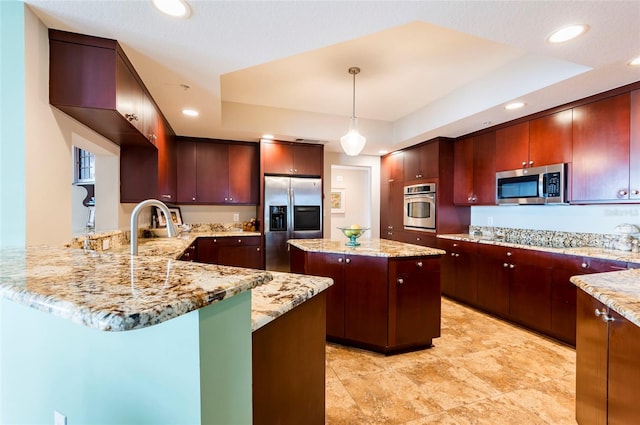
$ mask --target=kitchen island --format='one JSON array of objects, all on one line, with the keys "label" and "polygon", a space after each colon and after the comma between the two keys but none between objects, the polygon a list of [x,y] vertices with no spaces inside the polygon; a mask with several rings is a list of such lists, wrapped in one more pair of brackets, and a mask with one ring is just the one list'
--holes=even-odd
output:
[{"label": "kitchen island", "polygon": [[[177,261],[189,240],[164,239],[144,241],[146,255],[133,257],[126,253],[63,248],[37,247],[0,251],[0,423],[50,423],[55,410],[65,415],[71,423],[135,423],[139,424],[182,423],[252,423],[252,334],[277,322],[330,285],[331,280],[279,275],[274,283],[271,272]],[[257,311],[251,311],[252,297],[257,303]],[[263,287],[263,291],[252,294],[252,289]],[[316,297],[323,308],[323,297]]]},{"label": "kitchen island", "polygon": [[381,239],[361,240],[361,246],[351,247],[345,245],[345,240],[314,239],[294,240],[289,241],[290,246],[291,268],[293,272],[333,278],[334,285],[327,290],[327,320],[326,325],[327,339],[387,354],[430,347],[433,338],[440,337],[440,256],[444,251],[437,249]]}]

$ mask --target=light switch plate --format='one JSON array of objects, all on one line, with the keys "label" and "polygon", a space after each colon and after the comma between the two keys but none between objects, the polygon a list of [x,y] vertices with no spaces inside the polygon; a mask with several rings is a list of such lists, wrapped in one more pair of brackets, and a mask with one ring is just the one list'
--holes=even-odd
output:
[{"label": "light switch plate", "polygon": [[67,425],[67,420],[66,416],[57,411],[54,411],[54,425]]}]

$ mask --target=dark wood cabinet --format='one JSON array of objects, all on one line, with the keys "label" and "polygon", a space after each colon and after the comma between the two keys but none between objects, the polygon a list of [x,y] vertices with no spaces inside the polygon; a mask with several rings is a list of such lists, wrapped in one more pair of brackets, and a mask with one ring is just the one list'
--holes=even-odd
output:
[{"label": "dark wood cabinet", "polygon": [[572,163],[572,128],[573,112],[570,108],[566,110],[559,111],[549,115],[534,119],[529,122],[529,159],[533,162],[532,166],[539,166],[562,163]]},{"label": "dark wood cabinet", "polygon": [[573,108],[573,161],[571,173],[571,202],[578,203],[611,202],[626,201],[630,199],[640,199],[640,182],[630,182],[630,94],[626,93]]},{"label": "dark wood cabinet", "polygon": [[606,306],[582,290],[578,290],[577,297],[576,379],[576,420],[581,425],[615,424],[619,425],[635,423],[640,416],[640,406],[637,402],[637,394],[640,389],[640,366],[637,361],[640,350],[640,328]]},{"label": "dark wood cabinet", "polygon": [[529,120],[521,123],[502,128],[496,130],[495,149],[495,171],[500,171],[518,169],[535,165],[529,154],[530,137],[529,133],[530,131]]},{"label": "dark wood cabinet", "polygon": [[334,285],[327,290],[327,317],[326,326],[328,339],[385,353],[414,348],[430,346],[433,338],[440,336],[440,257],[394,258],[303,251],[295,247],[291,247],[292,270],[310,275],[329,277],[334,280]]},{"label": "dark wood cabinet", "polygon": [[302,143],[262,140],[260,142],[260,155],[261,169],[263,174],[274,174],[308,176],[323,176],[324,160],[323,162],[324,149],[322,145]]},{"label": "dark wood cabinet", "polygon": [[479,244],[478,249],[477,272],[478,280],[477,296],[478,306],[490,312],[509,319],[544,333],[548,333],[551,327],[551,255],[544,252],[491,245]]},{"label": "dark wood cabinet", "polygon": [[630,186],[629,199],[633,200],[637,203],[640,198],[640,90],[636,90],[630,93],[630,146],[629,150],[630,160],[629,166],[630,174]]},{"label": "dark wood cabinet", "polygon": [[477,275],[477,266],[476,262],[477,254],[477,242],[472,242],[458,241],[443,239],[438,240],[438,248],[442,249],[447,252],[441,257],[441,280],[442,294],[463,302],[473,305],[477,303],[478,280]]},{"label": "dark wood cabinet", "polygon": [[49,100],[54,106],[120,146],[120,202],[137,202],[149,198],[158,198],[170,202],[176,200],[175,134],[159,109],[117,41],[49,29],[50,69]]},{"label": "dark wood cabinet", "polygon": [[418,180],[438,178],[439,174],[439,166],[438,162],[439,156],[438,147],[439,149],[439,143],[431,141],[411,148],[404,151],[404,181],[407,182],[414,180]]},{"label": "dark wood cabinet", "polygon": [[471,137],[462,139],[454,143],[453,203],[457,205],[496,205],[495,178],[495,131]]},{"label": "dark wood cabinet", "polygon": [[258,148],[256,144],[180,137],[177,143],[177,170],[178,202],[194,204],[258,204],[259,175],[258,162]]},{"label": "dark wood cabinet", "polygon": [[381,227],[380,232],[381,238],[399,241],[402,241],[404,224],[403,226],[404,209],[403,205],[404,199],[404,186],[402,182],[394,182],[382,183],[381,188],[381,204],[380,223]]},{"label": "dark wood cabinet", "polygon": [[259,236],[252,236],[234,237],[230,236],[228,237],[199,237],[196,241],[196,257],[198,262],[256,269],[263,269],[263,264]]},{"label": "dark wood cabinet", "polygon": [[382,183],[390,183],[394,182],[399,183],[403,181],[404,177],[404,151],[396,151],[381,157],[381,177]]}]

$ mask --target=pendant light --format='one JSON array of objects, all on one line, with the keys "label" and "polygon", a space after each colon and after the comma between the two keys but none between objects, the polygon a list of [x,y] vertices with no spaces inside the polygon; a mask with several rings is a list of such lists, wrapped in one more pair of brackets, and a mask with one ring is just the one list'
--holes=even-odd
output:
[{"label": "pendant light", "polygon": [[347,70],[349,74],[353,75],[353,107],[350,125],[348,133],[340,138],[341,145],[345,153],[350,156],[356,156],[361,152],[364,147],[366,142],[366,138],[360,134],[357,129],[357,119],[355,115],[355,76],[360,72],[360,68],[356,67],[352,67]]}]

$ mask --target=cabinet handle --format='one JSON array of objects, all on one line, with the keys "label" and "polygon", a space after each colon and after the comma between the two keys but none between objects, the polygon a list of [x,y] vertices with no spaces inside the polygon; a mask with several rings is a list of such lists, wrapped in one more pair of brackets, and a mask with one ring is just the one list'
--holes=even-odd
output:
[{"label": "cabinet handle", "polygon": [[393,179],[388,179],[388,183],[389,181],[390,183],[396,181]]},{"label": "cabinet handle", "polygon": [[526,163],[527,164],[524,160],[522,163],[522,166],[523,168],[526,167]]},{"label": "cabinet handle", "polygon": [[417,267],[420,268],[424,267],[423,266],[423,265],[422,261],[418,261],[417,263]]},{"label": "cabinet handle", "polygon": [[351,261],[348,257],[345,261],[347,264],[351,262]]},{"label": "cabinet handle", "polygon": [[510,264],[509,267],[510,269],[514,269],[515,267],[515,265],[514,264]]},{"label": "cabinet handle", "polygon": [[238,243],[242,243],[242,240],[240,239],[238,239]]},{"label": "cabinet handle", "polygon": [[404,282],[403,278],[398,278],[397,281],[397,283],[401,285],[401,284],[405,283]]},{"label": "cabinet handle", "polygon": [[192,201],[196,201],[196,198],[194,197],[193,196]]},{"label": "cabinet handle", "polygon": [[298,170],[296,169],[292,170],[295,172],[298,172]]},{"label": "cabinet handle", "polygon": [[459,252],[458,254],[457,252],[455,256],[456,256],[456,258],[460,256]]},{"label": "cabinet handle", "polygon": [[260,247],[258,247],[255,249],[259,252],[260,251]]},{"label": "cabinet handle", "polygon": [[634,190],[631,192],[633,195],[637,195],[640,194],[640,190],[634,189],[636,190]]},{"label": "cabinet handle", "polygon": [[585,269],[589,268],[589,264],[588,264],[585,262],[584,261],[581,265],[582,268]]},{"label": "cabinet handle", "polygon": [[505,254],[509,257],[512,256],[512,252],[509,251]]},{"label": "cabinet handle", "polygon": [[150,134],[148,137],[151,142],[152,140],[152,142],[157,140],[157,136],[154,134]]},{"label": "cabinet handle", "polygon": [[611,322],[615,321],[615,318],[606,314],[606,310],[604,309],[600,310],[597,309],[596,308],[594,312],[597,317],[600,317],[603,322]]},{"label": "cabinet handle", "polygon": [[166,199],[170,199],[173,197],[169,194],[164,194],[163,193],[162,198]]},{"label": "cabinet handle", "polygon": [[127,113],[126,115],[125,113],[125,118],[130,122],[134,121],[138,121],[138,116],[134,113]]},{"label": "cabinet handle", "polygon": [[619,197],[626,196],[628,193],[626,189],[622,189],[618,191],[618,195]]},{"label": "cabinet handle", "polygon": [[503,262],[503,267],[506,268],[510,265],[509,264],[505,262],[504,264]]},{"label": "cabinet handle", "polygon": [[338,258],[338,262],[341,263],[343,262],[343,258]]},{"label": "cabinet handle", "polygon": [[452,252],[451,255],[453,257],[455,257],[456,254]]},{"label": "cabinet handle", "polygon": [[532,161],[531,159],[528,163],[529,166],[532,166],[534,163],[533,159]]},{"label": "cabinet handle", "polygon": [[393,235],[393,232],[387,232],[388,235],[391,236]]}]

